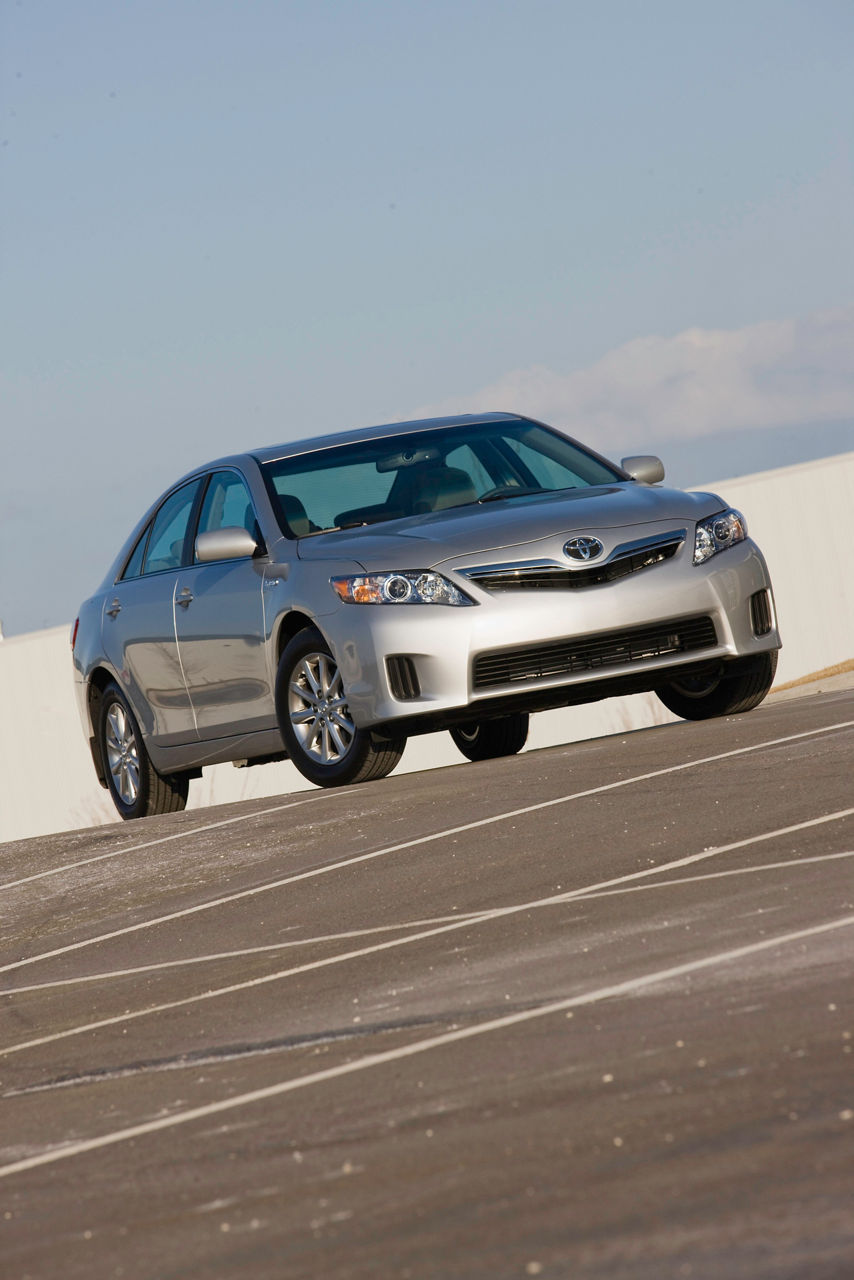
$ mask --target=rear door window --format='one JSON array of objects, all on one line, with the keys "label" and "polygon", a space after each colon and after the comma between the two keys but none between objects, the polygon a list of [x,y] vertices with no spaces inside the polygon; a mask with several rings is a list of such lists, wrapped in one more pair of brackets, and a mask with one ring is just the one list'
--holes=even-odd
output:
[{"label": "rear door window", "polygon": [[150,525],[147,525],[145,529],[139,538],[121,576],[122,581],[123,580],[139,577],[142,571],[142,566]]}]

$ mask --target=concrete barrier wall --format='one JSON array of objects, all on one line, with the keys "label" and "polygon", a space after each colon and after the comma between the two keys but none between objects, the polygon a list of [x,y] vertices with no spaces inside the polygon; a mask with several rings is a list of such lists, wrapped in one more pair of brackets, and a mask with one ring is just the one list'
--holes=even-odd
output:
[{"label": "concrete barrier wall", "polygon": [[[764,550],[771,570],[783,643],[777,682],[789,681],[854,657],[854,573],[851,568],[849,519],[854,511],[854,452],[819,461],[701,486],[716,492],[746,514],[750,531]],[[109,796],[96,782],[77,713],[72,684],[69,626],[0,640],[0,841],[117,821]],[[533,717],[528,749],[640,728],[674,719],[651,693],[546,713]],[[244,798],[270,796],[309,788],[289,762],[241,770],[225,764],[206,770],[203,779],[191,783],[188,807],[197,808]],[[410,740],[399,772],[463,763],[446,733]]]}]

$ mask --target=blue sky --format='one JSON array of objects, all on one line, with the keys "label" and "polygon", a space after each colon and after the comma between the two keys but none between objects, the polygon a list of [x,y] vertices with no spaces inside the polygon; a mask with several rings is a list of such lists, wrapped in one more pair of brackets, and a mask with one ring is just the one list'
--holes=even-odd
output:
[{"label": "blue sky", "polygon": [[849,0],[605,3],[481,0],[337,3],[237,0],[0,0],[0,196],[2,200],[2,433],[6,465],[0,471],[0,617],[8,634],[69,621],[143,508],[181,471],[226,451],[438,409],[502,408],[536,412],[611,454],[671,449],[682,484],[854,446],[854,7]]}]

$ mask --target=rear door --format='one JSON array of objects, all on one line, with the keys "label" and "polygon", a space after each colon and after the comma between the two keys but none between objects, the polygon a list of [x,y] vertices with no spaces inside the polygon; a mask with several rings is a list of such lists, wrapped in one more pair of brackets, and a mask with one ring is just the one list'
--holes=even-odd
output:
[{"label": "rear door", "polygon": [[104,651],[111,662],[145,732],[162,746],[197,740],[194,716],[181,667],[175,628],[175,596],[179,569],[189,556],[191,521],[202,481],[193,480],[168,495],[138,541],[122,575],[106,598],[102,627]]}]

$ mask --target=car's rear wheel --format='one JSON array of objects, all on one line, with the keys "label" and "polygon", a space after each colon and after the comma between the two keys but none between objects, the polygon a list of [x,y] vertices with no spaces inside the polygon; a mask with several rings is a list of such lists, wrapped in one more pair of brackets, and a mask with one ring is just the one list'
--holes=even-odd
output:
[{"label": "car's rear wheel", "polygon": [[324,638],[316,629],[306,629],[296,635],[284,649],[279,663],[276,685],[276,704],[279,726],[286,749],[296,768],[309,780],[322,787],[341,786],[385,777],[394,769],[402,756],[406,741],[404,737],[385,742],[375,742],[368,731],[357,728],[351,715],[339,668]]},{"label": "car's rear wheel", "polygon": [[102,693],[98,723],[99,742],[107,787],[117,811],[124,820],[128,820],[183,810],[188,797],[189,779],[184,774],[162,775],[154,767],[147,753],[137,721],[117,684],[111,682]]},{"label": "car's rear wheel", "polygon": [[659,687],[655,692],[666,707],[684,719],[697,720],[741,713],[750,711],[762,702],[772,685],[777,665],[777,651],[773,650],[733,664],[734,670],[731,674],[723,673],[712,675],[686,676]]},{"label": "car's rear wheel", "polygon": [[472,762],[512,755],[520,752],[527,739],[529,726],[529,716],[525,713],[513,713],[505,716],[476,722],[449,730],[452,740],[463,755]]}]

